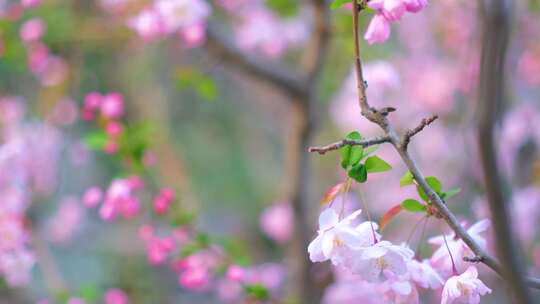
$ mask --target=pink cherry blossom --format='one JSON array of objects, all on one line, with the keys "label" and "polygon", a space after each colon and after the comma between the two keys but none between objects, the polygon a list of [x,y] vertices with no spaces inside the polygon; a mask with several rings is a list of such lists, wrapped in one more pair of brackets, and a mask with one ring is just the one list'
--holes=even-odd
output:
[{"label": "pink cherry blossom", "polygon": [[378,13],[382,14],[385,18],[387,20],[392,22],[401,19],[406,10],[406,6],[403,0],[372,0],[368,2],[368,6],[373,9],[378,10]]},{"label": "pink cherry blossom", "polygon": [[127,294],[121,289],[115,288],[111,288],[106,291],[104,297],[104,304],[129,304],[129,299]]},{"label": "pink cherry blossom", "polygon": [[374,15],[369,24],[364,37],[368,42],[370,44],[380,43],[385,41],[389,38],[390,34],[390,22],[385,18],[383,14],[378,13]]},{"label": "pink cherry blossom", "polygon": [[428,5],[428,1],[426,0],[404,0],[405,6],[407,11],[410,12],[414,13],[418,12],[423,9]]},{"label": "pink cherry blossom", "polygon": [[101,188],[95,186],[88,189],[84,192],[82,200],[85,207],[90,208],[96,207],[101,201],[103,196],[103,192],[102,192]]},{"label": "pink cherry blossom", "polygon": [[173,189],[165,188],[160,191],[160,192],[156,197],[154,200],[154,209],[157,214],[164,214],[168,212],[170,206],[173,202],[175,198],[175,194]]},{"label": "pink cherry blossom", "polygon": [[[429,239],[428,243],[440,246],[433,254],[431,258],[431,264],[441,273],[446,276],[452,273],[452,260],[448,252],[443,236],[437,236]],[[455,237],[453,232],[446,236],[446,240],[456,266],[458,271],[465,268],[466,264],[463,260],[464,257],[469,257],[474,255],[470,248],[460,239]],[[486,248],[487,243],[484,237],[480,235],[488,229],[490,222],[487,218],[476,223],[467,229],[468,233],[475,242],[482,248]]]},{"label": "pink cherry blossom", "polygon": [[242,280],[244,276],[244,272],[243,268],[237,265],[232,265],[228,267],[226,274],[227,279],[231,281],[235,281],[238,282],[242,281]]},{"label": "pink cherry blossom", "polygon": [[260,226],[263,232],[271,239],[281,244],[285,243],[291,238],[294,227],[293,218],[293,214],[292,207],[287,203],[278,203],[264,210],[260,218]]},{"label": "pink cherry blossom", "polygon": [[122,124],[116,121],[112,121],[108,122],[105,128],[106,133],[110,136],[113,137],[117,137],[122,133],[123,129],[123,128]]},{"label": "pink cherry blossom", "polygon": [[335,255],[339,255],[339,249],[342,247],[349,247],[354,248],[367,245],[366,241],[370,236],[364,236],[354,229],[351,222],[362,212],[358,210],[349,215],[344,219],[340,221],[338,214],[331,208],[327,208],[319,215],[319,225],[318,236],[308,245],[308,251],[311,261],[316,262],[322,262],[334,258]]},{"label": "pink cherry blossom", "polygon": [[111,93],[104,96],[101,103],[101,112],[104,117],[111,119],[116,119],[121,117],[124,113],[124,101],[123,96],[119,93]]},{"label": "pink cherry blossom", "polygon": [[21,5],[26,8],[30,8],[39,6],[41,4],[42,0],[21,0]]},{"label": "pink cherry blossom", "polygon": [[476,304],[480,303],[480,297],[491,292],[491,290],[479,279],[477,270],[475,266],[469,266],[467,270],[460,275],[456,275],[447,280],[444,286],[441,303],[442,304],[461,303]]},{"label": "pink cherry blossom", "polygon": [[210,282],[210,276],[207,269],[203,267],[193,268],[187,270],[183,272],[179,275],[179,285],[187,289],[195,291],[201,291],[205,290],[208,286]]},{"label": "pink cherry blossom", "polygon": [[25,43],[29,43],[37,41],[41,39],[45,31],[45,25],[41,19],[37,18],[34,18],[27,21],[21,26],[20,33],[21,41],[22,39]]},{"label": "pink cherry blossom", "polygon": [[75,235],[82,225],[83,217],[84,216],[82,207],[77,199],[73,197],[67,197],[61,202],[57,212],[48,222],[48,232],[50,240],[56,243],[62,243],[67,241]]},{"label": "pink cherry blossom", "polygon": [[112,220],[121,214],[125,219],[130,219],[138,214],[140,206],[138,198],[134,194],[135,189],[132,182],[128,179],[117,179],[112,182],[106,193],[104,201],[99,211],[101,218],[108,221]]},{"label": "pink cherry blossom", "polygon": [[153,40],[161,36],[164,30],[162,22],[159,14],[152,8],[143,8],[137,15],[133,17],[128,20],[128,26],[132,29],[142,38],[147,41]]},{"label": "pink cherry blossom", "polygon": [[356,274],[358,274],[368,281],[373,282],[379,281],[384,272],[390,272],[396,275],[403,275],[407,273],[407,263],[411,260],[414,255],[414,252],[405,246],[394,245],[388,241],[381,241],[371,246],[359,249],[355,249],[355,256],[351,266],[351,271]]},{"label": "pink cherry blossom", "polygon": [[440,275],[437,272],[430,264],[429,260],[424,260],[421,262],[413,259],[408,262],[408,272],[411,279],[414,282],[419,286],[423,288],[427,288],[436,289],[443,286],[444,282]]}]

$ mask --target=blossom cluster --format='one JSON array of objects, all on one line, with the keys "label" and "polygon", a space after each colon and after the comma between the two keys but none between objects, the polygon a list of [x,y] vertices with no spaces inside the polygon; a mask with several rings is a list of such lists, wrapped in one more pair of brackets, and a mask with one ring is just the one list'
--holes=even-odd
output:
[{"label": "blossom cluster", "polygon": [[60,133],[56,128],[48,124],[37,122],[32,123],[25,120],[25,110],[24,101],[21,97],[5,96],[0,98],[0,127],[1,132],[0,157],[0,217],[0,274],[5,280],[9,286],[19,286],[27,284],[31,278],[31,271],[35,263],[35,257],[30,245],[31,232],[28,226],[26,212],[31,202],[33,193],[50,194],[55,186],[56,165],[59,154],[59,146],[62,141]]},{"label": "blossom cluster", "polygon": [[[27,63],[29,70],[39,81],[41,85],[48,86],[55,86],[64,82],[68,74],[68,66],[64,59],[57,55],[51,53],[50,49],[43,41],[43,37],[46,32],[46,23],[40,18],[36,17],[24,21],[19,29],[19,37],[23,46],[27,52]],[[33,8],[39,5],[42,1],[26,0],[3,9],[0,2],[0,19],[6,18],[13,21],[17,20],[21,17],[24,10]],[[2,55],[3,43],[0,35],[0,56]]]},{"label": "blossom cluster", "polygon": [[[198,46],[205,41],[206,21],[211,12],[211,7],[205,0],[153,0],[134,15],[127,19],[127,25],[143,39],[146,41],[151,41],[165,36],[178,35],[184,46],[189,47]],[[116,12],[121,11],[128,1],[101,1],[103,6],[111,12]]]},{"label": "blossom cluster", "polygon": [[416,13],[422,10],[428,4],[427,0],[372,0],[367,3],[369,8],[374,9],[376,12],[371,20],[364,37],[368,42],[370,44],[385,42],[390,36],[390,25],[394,22],[399,21],[406,12]]},{"label": "blossom cluster", "polygon": [[[320,213],[318,236],[308,245],[308,252],[312,262],[321,262],[330,260],[338,272],[338,281],[327,292],[325,303],[351,303],[362,300],[368,303],[375,303],[383,301],[394,303],[419,303],[418,288],[431,289],[439,289],[443,287],[441,304],[462,302],[478,304],[480,296],[492,292],[478,278],[478,273],[474,266],[468,267],[462,274],[458,274],[456,267],[463,268],[463,264],[455,265],[452,258],[461,259],[472,254],[467,246],[453,235],[432,238],[429,242],[440,246],[431,259],[420,261],[414,259],[414,252],[404,244],[396,245],[386,240],[376,231],[378,227],[375,222],[363,222],[356,224],[355,222],[362,210],[355,211],[343,218],[330,206]],[[487,229],[489,222],[484,220],[470,227],[468,231],[481,246],[485,246],[486,242],[479,234]],[[348,286],[353,282],[371,287],[363,289],[354,288],[346,292],[338,286],[343,285]],[[344,293],[349,295],[351,301],[340,300]],[[439,241],[444,238],[449,239],[447,245]],[[340,291],[336,292],[337,287]]]},{"label": "blossom cluster", "polygon": [[232,16],[235,39],[239,48],[245,51],[255,51],[269,57],[274,58],[281,56],[284,52],[291,48],[297,47],[307,40],[309,34],[308,17],[302,12],[297,16],[289,18],[283,18],[267,7],[263,0],[253,0],[249,1],[239,0],[217,0],[217,4]]}]

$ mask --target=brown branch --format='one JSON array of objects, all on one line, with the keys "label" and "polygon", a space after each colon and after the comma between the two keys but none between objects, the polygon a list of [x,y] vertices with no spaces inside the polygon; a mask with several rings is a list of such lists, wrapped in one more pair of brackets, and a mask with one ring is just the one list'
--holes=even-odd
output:
[{"label": "brown branch", "polygon": [[434,122],[437,118],[438,120],[438,115],[434,115],[430,117],[422,119],[421,123],[415,128],[406,132],[402,140],[402,149],[407,149],[409,143],[411,138],[420,132],[427,126]]},{"label": "brown branch", "polygon": [[[354,5],[353,14],[353,22],[355,66],[357,78],[357,83],[359,98],[359,104],[364,117],[380,126],[381,128],[390,139],[390,142],[394,147],[420,187],[428,196],[430,200],[440,213],[442,217],[459,238],[471,249],[476,256],[481,256],[483,263],[499,274],[504,276],[502,269],[497,260],[487,254],[482,247],[477,244],[461,225],[455,216],[449,209],[442,199],[433,191],[426,181],[418,166],[409,154],[406,146],[397,134],[397,133],[386,117],[381,111],[370,107],[366,94],[366,83],[363,77],[362,70],[362,64],[360,58],[358,23],[358,13],[360,10],[360,5],[357,1],[353,1]],[[540,280],[535,278],[526,278],[525,280],[530,287],[536,288],[540,288]]]},{"label": "brown branch", "polygon": [[521,250],[514,237],[508,206],[508,198],[503,191],[503,184],[496,158],[496,151],[494,139],[494,127],[497,114],[504,104],[504,99],[506,51],[508,47],[510,33],[512,5],[511,0],[484,0],[479,3],[482,18],[483,30],[479,91],[478,126],[478,139],[480,155],[484,176],[486,192],[493,221],[494,231],[496,235],[495,241],[498,257],[502,264],[503,275],[507,278],[508,286],[513,298],[512,302],[521,303],[533,303],[531,295],[525,284]]},{"label": "brown branch", "polygon": [[310,147],[307,152],[316,152],[323,155],[330,151],[338,150],[344,146],[348,145],[352,146],[357,145],[364,147],[366,147],[390,142],[390,138],[387,136],[383,136],[365,140],[355,140],[345,139],[325,146],[317,147]]},{"label": "brown branch", "polygon": [[215,24],[209,24],[207,28],[207,36],[206,47],[209,52],[225,61],[231,66],[256,77],[260,80],[271,84],[281,91],[292,97],[292,100],[304,99],[308,92],[307,82],[299,75],[279,64],[266,62],[260,58],[240,51],[235,45],[220,33]]}]

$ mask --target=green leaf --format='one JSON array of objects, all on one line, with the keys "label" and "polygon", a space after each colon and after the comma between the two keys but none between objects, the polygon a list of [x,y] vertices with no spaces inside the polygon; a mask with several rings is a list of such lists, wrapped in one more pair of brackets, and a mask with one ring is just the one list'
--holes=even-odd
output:
[{"label": "green leaf", "polygon": [[377,156],[371,156],[366,159],[365,166],[368,173],[384,172],[392,169],[391,165],[390,165],[385,161]]},{"label": "green leaf", "polygon": [[[441,195],[442,188],[442,184],[441,183],[437,178],[433,176],[430,176],[426,178],[427,185],[428,184],[433,191],[439,195]],[[417,186],[417,191],[419,195],[424,201],[429,202],[429,198],[428,196],[421,187]]]},{"label": "green leaf", "polygon": [[332,4],[331,5],[331,9],[336,9],[347,3],[352,2],[352,0],[334,0]]},{"label": "green leaf", "polygon": [[108,141],[108,137],[106,133],[102,131],[99,131],[91,133],[83,138],[84,143],[88,148],[96,150],[100,150],[104,148]]},{"label": "green leaf", "polygon": [[363,157],[366,157],[370,155],[376,151],[379,147],[379,145],[373,145],[375,146],[370,146],[364,149],[364,153]]},{"label": "green leaf", "polygon": [[409,171],[407,171],[404,176],[400,179],[400,187],[402,187],[413,184],[414,182],[414,178],[411,172]]},{"label": "green leaf", "polygon": [[461,189],[459,188],[455,188],[443,193],[442,193],[441,197],[444,199],[448,199],[460,193],[461,191]]},{"label": "green leaf", "polygon": [[260,284],[246,284],[248,285],[244,285],[244,290],[248,296],[252,297],[257,300],[262,301],[267,300],[269,296],[269,294],[268,289],[264,286]]},{"label": "green leaf", "polygon": [[358,164],[355,166],[348,172],[348,176],[360,183],[364,183],[367,179],[367,170],[365,165],[361,164]]},{"label": "green leaf", "polygon": [[[355,165],[362,159],[363,153],[363,147],[359,146],[353,146],[347,145],[340,149],[341,158],[342,158],[341,164],[344,169],[346,169]],[[360,140],[361,136],[359,132],[353,131],[346,136],[346,139],[355,140]]]},{"label": "green leaf", "polygon": [[88,302],[89,303],[98,301],[101,295],[100,294],[101,292],[98,287],[94,284],[86,284],[81,287],[79,292],[82,298]]},{"label": "green leaf", "polygon": [[218,94],[218,90],[217,86],[215,82],[212,78],[201,78],[199,82],[196,87],[196,90],[199,96],[206,100],[210,101],[214,101],[217,98]]},{"label": "green leaf", "polygon": [[427,207],[423,204],[416,200],[412,199],[406,199],[401,203],[401,207],[405,210],[409,211],[410,212],[416,212],[414,213],[425,212],[427,209]]}]

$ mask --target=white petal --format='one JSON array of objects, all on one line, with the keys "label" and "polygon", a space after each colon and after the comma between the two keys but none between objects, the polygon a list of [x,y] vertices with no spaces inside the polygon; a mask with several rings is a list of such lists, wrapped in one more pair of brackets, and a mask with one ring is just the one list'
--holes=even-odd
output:
[{"label": "white petal", "polygon": [[402,295],[408,295],[412,292],[412,288],[409,282],[405,281],[401,281],[399,282],[394,282],[392,285],[392,289],[398,293]]},{"label": "white petal", "polygon": [[476,223],[468,229],[468,233],[472,235],[478,234],[483,232],[487,230],[489,228],[490,224],[490,220],[489,219],[485,219]]},{"label": "white petal", "polygon": [[334,247],[334,241],[335,237],[334,233],[330,232],[329,232],[322,234],[322,250],[323,254],[326,258],[330,258],[332,254]]},{"label": "white petal", "polygon": [[362,210],[360,209],[357,210],[349,215],[343,220],[346,221],[348,222],[351,221],[355,219],[361,214]]},{"label": "white petal", "polygon": [[339,220],[338,215],[332,208],[327,208],[320,214],[319,219],[319,229],[322,231],[331,228],[337,224]]},{"label": "white petal", "polygon": [[359,248],[366,245],[364,244],[364,239],[363,239],[361,234],[360,234],[355,230],[349,227],[340,225],[339,227],[334,230],[337,238],[345,243],[346,246],[353,248]]},{"label": "white petal", "polygon": [[328,259],[323,255],[322,248],[322,235],[318,235],[309,245],[308,248],[308,252],[310,256],[310,260],[313,262],[322,262]]},{"label": "white petal", "polygon": [[375,259],[379,258],[383,256],[387,253],[387,249],[383,247],[375,245],[375,246],[366,247],[362,252],[361,258],[364,259]]}]

